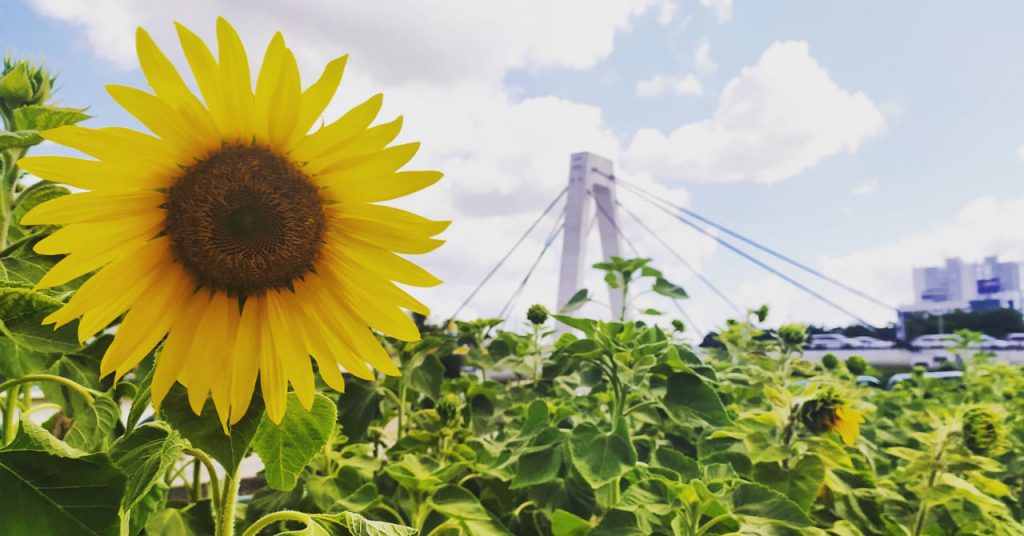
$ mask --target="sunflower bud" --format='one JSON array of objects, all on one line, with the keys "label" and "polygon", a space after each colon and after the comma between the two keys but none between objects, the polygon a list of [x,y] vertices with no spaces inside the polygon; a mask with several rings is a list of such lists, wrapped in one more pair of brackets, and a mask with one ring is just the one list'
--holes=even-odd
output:
[{"label": "sunflower bud", "polygon": [[778,331],[778,338],[786,348],[801,348],[807,339],[807,332],[804,326],[797,324],[787,324],[780,327]]},{"label": "sunflower bud", "polygon": [[549,314],[548,310],[542,305],[538,304],[534,304],[527,310],[527,319],[531,324],[539,326],[545,323]]},{"label": "sunflower bud", "polygon": [[449,424],[456,420],[460,413],[462,404],[458,396],[452,393],[446,393],[437,403],[435,409],[440,417],[443,424]]},{"label": "sunflower bud", "polygon": [[845,366],[850,373],[856,376],[862,375],[867,371],[868,365],[867,361],[862,356],[854,355],[847,358],[845,362]]},{"label": "sunflower bud", "polygon": [[51,95],[52,85],[55,79],[41,66],[35,66],[27,61],[15,61],[6,56],[3,63],[3,70],[0,76],[0,104],[9,109],[29,105],[42,104],[46,102]]},{"label": "sunflower bud", "polygon": [[970,451],[976,454],[988,456],[998,456],[1004,449],[1005,430],[1000,416],[990,408],[984,407],[976,407],[966,411],[963,417],[963,428],[962,426],[964,444]]},{"label": "sunflower bud", "polygon": [[685,326],[682,321],[678,319],[672,320],[672,325],[675,332],[681,333],[685,332]]},{"label": "sunflower bud", "polygon": [[828,370],[833,370],[837,368],[839,364],[839,359],[835,354],[831,353],[826,353],[822,358],[821,363],[824,368]]}]

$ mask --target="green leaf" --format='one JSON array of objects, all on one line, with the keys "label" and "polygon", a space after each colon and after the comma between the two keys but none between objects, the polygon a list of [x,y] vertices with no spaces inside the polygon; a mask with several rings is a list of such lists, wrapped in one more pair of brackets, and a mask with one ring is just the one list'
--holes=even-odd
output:
[{"label": "green leaf", "polygon": [[521,455],[517,460],[515,466],[515,475],[508,489],[519,489],[533,485],[549,482],[557,478],[562,465],[562,447],[556,444],[549,447],[545,450]]},{"label": "green leaf", "polygon": [[34,146],[44,141],[35,130],[20,130],[14,132],[4,131],[0,131],[0,151],[15,148],[24,148]]},{"label": "green leaf", "polygon": [[132,403],[126,421],[126,428],[129,432],[135,428],[150,405],[152,399],[151,392],[151,383],[155,368],[151,367],[147,374],[138,382],[136,395],[132,399]]},{"label": "green leaf", "polygon": [[654,465],[658,467],[669,469],[680,475],[681,481],[686,482],[691,480],[700,478],[701,475],[699,466],[696,460],[670,447],[658,447],[654,457]]},{"label": "green leaf", "polygon": [[670,282],[659,276],[652,288],[654,292],[673,299],[684,299],[689,297],[685,290],[681,287]]},{"label": "green leaf", "polygon": [[189,518],[186,513],[181,510],[172,508],[163,510],[150,515],[145,525],[147,535],[174,536],[196,536],[197,534],[192,528]]},{"label": "green leaf", "polygon": [[380,403],[383,397],[377,391],[376,383],[358,379],[349,379],[346,383],[346,392],[338,394],[338,421],[342,426],[342,432],[348,437],[351,442],[358,442],[367,440],[369,428],[380,415]]},{"label": "green leaf", "polygon": [[63,302],[47,295],[27,288],[5,286],[0,288],[0,331],[15,344],[31,351],[47,353],[68,353],[77,351],[81,348],[77,341],[76,330],[77,322],[71,323],[55,331],[51,326],[44,326],[42,322],[44,318],[62,306]]},{"label": "green leaf", "polygon": [[72,447],[88,451],[99,451],[106,450],[113,437],[113,431],[120,418],[120,409],[117,403],[108,395],[95,397],[93,404],[86,404],[75,414],[70,428],[64,437],[64,441]]},{"label": "green leaf", "polygon": [[[351,512],[344,512],[332,515],[320,514],[312,515],[311,518],[315,524],[325,525],[333,523],[345,528],[351,536],[415,536],[420,533],[415,529],[395,524],[378,521],[372,521],[357,513]],[[322,534],[330,534],[325,530]],[[308,534],[321,534],[316,532]]]},{"label": "green leaf", "polygon": [[692,424],[690,420],[692,415],[696,415],[713,425],[720,426],[726,425],[731,421],[716,391],[704,382],[700,376],[687,372],[678,372],[669,377],[666,384],[666,393],[663,399],[663,405],[669,415],[682,424]]},{"label": "green leaf", "polygon": [[581,289],[574,294],[562,308],[558,313],[567,314],[577,310],[590,301],[589,292],[587,289]]},{"label": "green leaf", "polygon": [[129,530],[128,534],[137,535],[143,531],[151,515],[164,509],[166,505],[169,486],[161,480],[158,480],[150,489],[148,493],[142,497],[137,502],[128,512],[129,522]]},{"label": "green leaf", "polygon": [[43,105],[32,105],[18,108],[14,110],[14,119],[19,128],[42,131],[80,122],[91,117],[82,110],[73,108],[61,108]]},{"label": "green leaf", "polygon": [[38,451],[0,451],[0,494],[6,507],[0,508],[0,534],[11,535],[84,536],[116,536],[119,532],[119,507],[125,486],[125,477],[105,454],[96,454],[74,459],[61,457]]},{"label": "green leaf", "polygon": [[423,395],[434,400],[440,399],[441,385],[445,370],[444,366],[436,355],[425,355],[415,361],[408,377],[409,387]]},{"label": "green leaf", "polygon": [[809,510],[824,482],[825,474],[824,464],[819,456],[810,455],[800,458],[798,462],[788,469],[785,469],[777,462],[755,464],[753,470],[753,480],[767,486],[791,499],[805,511]]},{"label": "green leaf", "polygon": [[733,513],[737,515],[772,520],[799,527],[806,527],[812,524],[810,520],[797,504],[780,493],[760,484],[748,483],[741,483],[732,492]]},{"label": "green leaf", "polygon": [[556,509],[552,514],[550,519],[551,523],[551,528],[553,536],[584,536],[588,534],[592,528],[590,524],[585,520],[571,513],[561,509]]},{"label": "green leaf", "polygon": [[585,423],[573,429],[569,441],[569,448],[573,464],[582,477],[594,488],[600,487],[623,475],[637,463],[636,452],[632,447],[628,438],[618,433],[602,433],[593,424]]},{"label": "green leaf", "polygon": [[39,451],[65,458],[79,458],[89,454],[85,451],[72,447],[49,432],[30,418],[23,416],[17,433],[13,441],[1,450],[14,450]]},{"label": "green leaf", "polygon": [[132,508],[148,494],[151,489],[176,462],[184,446],[179,434],[162,424],[147,424],[118,439],[112,446],[110,455],[115,465],[128,475],[125,494],[122,500],[122,506],[126,509]]},{"label": "green leaf", "polygon": [[220,463],[228,472],[233,473],[246,455],[262,417],[264,405],[257,386],[246,415],[234,425],[229,428],[229,435],[224,433],[213,404],[209,403],[204,405],[201,415],[195,415],[189,405],[185,388],[175,383],[161,404],[160,415],[166,421],[196,448],[204,452]]},{"label": "green leaf", "polygon": [[42,372],[48,369],[61,356],[57,354],[36,352],[16,344],[14,340],[7,337],[0,337],[0,378],[19,378],[25,375]]},{"label": "green leaf", "polygon": [[70,190],[62,186],[42,181],[29,187],[17,196],[9,232],[9,242],[15,242],[37,233],[44,233],[57,227],[51,226],[33,226],[23,227],[19,223],[26,213],[40,204],[50,200],[70,194]]},{"label": "green leaf", "polygon": [[269,486],[281,490],[289,490],[295,486],[300,473],[315,455],[322,450],[333,431],[337,415],[337,408],[330,399],[320,394],[315,395],[313,407],[308,411],[304,410],[295,393],[290,393],[285,414],[280,425],[273,423],[266,415],[260,423],[253,440],[253,449],[259,455],[265,466],[265,478]]},{"label": "green leaf", "polygon": [[506,535],[512,535],[508,530],[494,520],[489,513],[480,503],[476,496],[466,489],[456,485],[446,485],[437,490],[428,500],[434,510],[450,518],[460,521],[467,533],[484,536],[493,534]]},{"label": "green leaf", "polygon": [[556,320],[572,328],[580,330],[589,337],[593,337],[596,329],[597,322],[594,320],[583,318],[578,318],[562,315],[552,315]]}]

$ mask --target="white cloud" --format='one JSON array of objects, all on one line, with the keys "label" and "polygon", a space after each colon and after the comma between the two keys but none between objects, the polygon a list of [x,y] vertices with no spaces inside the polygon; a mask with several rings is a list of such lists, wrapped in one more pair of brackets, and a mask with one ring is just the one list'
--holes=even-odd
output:
[{"label": "white cloud", "polygon": [[635,90],[637,95],[643,97],[659,96],[669,93],[680,95],[699,95],[702,91],[702,86],[699,80],[692,74],[688,74],[684,76],[675,76],[660,74],[649,79],[636,82]]},{"label": "white cloud", "polygon": [[869,195],[875,192],[879,182],[878,178],[875,178],[862,182],[856,185],[852,191],[853,194],[858,195]]},{"label": "white cloud", "polygon": [[299,55],[319,63],[341,52],[350,52],[375,80],[385,82],[425,81],[448,84],[468,78],[498,80],[508,69],[548,67],[588,68],[611,53],[616,32],[628,29],[632,18],[655,6],[663,6],[666,0],[569,0],[553,3],[542,0],[507,2],[499,0],[446,0],[442,2],[399,0],[384,2],[334,2],[314,0],[283,3],[263,0],[149,2],[144,0],[30,0],[36,9],[46,15],[81,25],[96,52],[126,68],[134,66],[134,29],[142,25],[155,34],[157,41],[174,36],[170,21],[178,20],[206,36],[212,34],[214,17],[221,14],[262,46],[275,30],[281,29]]},{"label": "white cloud", "polygon": [[841,153],[855,153],[864,138],[881,133],[886,119],[874,103],[862,92],[851,93],[837,86],[825,70],[809,54],[807,42],[775,42],[762,55],[758,64],[744,69],[724,87],[715,111],[709,119],[685,124],[667,135],[656,129],[644,128],[636,133],[627,151],[625,163],[630,167],[670,178],[705,182],[750,181],[761,183],[775,183],[795,176],[827,157]]},{"label": "white cloud", "polygon": [[[912,301],[912,266],[941,265],[944,258],[958,256],[967,261],[977,261],[987,256],[997,255],[1003,260],[1024,261],[1024,244],[1019,237],[1019,229],[1024,228],[1024,197],[1001,199],[996,196],[985,196],[969,202],[946,223],[938,225],[922,224],[921,230],[883,244],[841,256],[817,259],[813,266],[853,287],[880,298],[894,307]],[[772,305],[774,322],[799,321],[836,325],[850,323],[850,318],[769,275],[752,278],[742,285],[739,295],[743,303],[762,302]],[[811,285],[874,324],[883,325],[896,320],[894,314],[837,289],[823,284]]]},{"label": "white cloud", "polygon": [[1019,158],[1023,160],[1024,160],[1024,144],[1017,149],[1016,153]]},{"label": "white cloud", "polygon": [[669,0],[667,0],[662,3],[658,13],[657,20],[660,25],[665,26],[669,24],[673,21],[677,8],[676,4]]},{"label": "white cloud", "polygon": [[704,71],[711,71],[715,70],[716,66],[714,62],[710,57],[710,45],[707,39],[705,38],[699,40],[694,52],[694,62],[697,69]]},{"label": "white cloud", "polygon": [[732,14],[732,0],[700,0],[700,5],[714,12],[718,22],[724,22],[730,19]]}]

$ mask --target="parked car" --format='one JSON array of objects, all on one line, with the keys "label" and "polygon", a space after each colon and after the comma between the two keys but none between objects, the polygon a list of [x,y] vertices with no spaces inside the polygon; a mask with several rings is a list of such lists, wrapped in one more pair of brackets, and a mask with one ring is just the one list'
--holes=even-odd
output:
[{"label": "parked car", "polygon": [[1024,333],[1011,333],[1006,336],[1005,340],[1010,348],[1024,348]]},{"label": "parked car", "polygon": [[850,348],[854,347],[854,341],[840,334],[816,334],[810,336],[807,346],[808,349],[837,349]]},{"label": "parked car", "polygon": [[985,334],[981,334],[981,341],[970,345],[970,348],[975,349],[982,349],[991,350],[1006,349],[1011,346],[1009,342]]},{"label": "parked car", "polygon": [[912,348],[925,349],[949,348],[955,345],[951,335],[945,334],[930,334],[926,335],[922,335],[914,339],[911,343]]},{"label": "parked car", "polygon": [[895,347],[895,342],[880,339],[868,336],[859,336],[851,338],[854,348],[867,349],[885,349]]}]

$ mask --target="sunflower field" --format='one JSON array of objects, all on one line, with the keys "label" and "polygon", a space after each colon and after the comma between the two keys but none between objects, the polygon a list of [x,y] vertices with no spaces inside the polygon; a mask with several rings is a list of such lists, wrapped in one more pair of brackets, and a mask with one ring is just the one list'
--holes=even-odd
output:
[{"label": "sunflower field", "polygon": [[[888,390],[861,384],[857,377],[876,372],[861,358],[804,360],[805,328],[794,324],[769,331],[767,306],[723,323],[715,349],[696,348],[683,323],[645,310],[641,320],[607,321],[573,316],[589,294],[583,290],[557,315],[536,304],[523,319],[424,322],[429,309],[393,283],[427,287],[441,282],[405,258],[442,245],[435,237],[448,225],[377,203],[414,193],[442,178],[435,171],[401,171],[419,144],[392,145],[402,119],[375,125],[379,95],[323,127],[318,120],[341,80],[345,56],[328,63],[321,78],[304,89],[282,36],[272,39],[258,73],[250,73],[245,48],[227,21],[217,21],[217,54],[184,26],[177,31],[200,92],[197,96],[143,30],[138,31],[139,59],[152,91],[111,86],[111,96],[152,132],[82,126],[84,110],[53,106],[54,79],[42,66],[6,58],[0,78],[0,456],[0,535],[206,535],[615,535],[1024,535],[1024,379],[1019,368],[968,350],[974,334],[963,332],[954,351],[965,357],[962,378],[929,379],[921,369]],[[595,265],[612,288],[685,299],[687,293],[644,259],[615,259]],[[84,153],[88,158],[37,154],[44,139]]]}]

